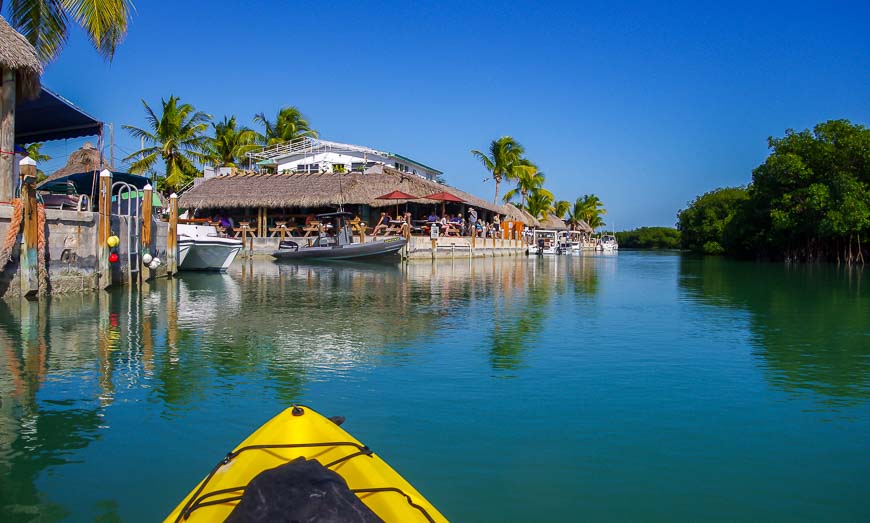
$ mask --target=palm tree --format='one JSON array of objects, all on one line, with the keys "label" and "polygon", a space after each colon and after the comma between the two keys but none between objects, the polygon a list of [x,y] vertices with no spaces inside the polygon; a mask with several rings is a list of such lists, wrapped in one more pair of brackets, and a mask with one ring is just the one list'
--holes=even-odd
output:
[{"label": "palm tree", "polygon": [[563,200],[554,202],[552,209],[552,213],[560,219],[564,219],[570,210],[571,204],[570,202]]},{"label": "palm tree", "polygon": [[540,188],[531,192],[528,198],[527,211],[536,218],[545,219],[553,209],[554,195],[547,189]]},{"label": "palm tree", "polygon": [[212,123],[215,137],[209,138],[207,155],[210,162],[219,167],[235,167],[244,157],[246,153],[259,148],[258,142],[258,136],[256,132],[246,127],[237,128],[236,116],[229,117],[225,116],[221,122]]},{"label": "palm tree", "polygon": [[264,126],[264,134],[260,136],[263,143],[267,145],[272,145],[304,137],[317,138],[318,132],[310,128],[310,124],[303,116],[300,110],[294,106],[289,106],[281,109],[278,113],[275,121],[273,122],[268,119],[264,113],[256,114],[253,121]]},{"label": "palm tree", "polygon": [[538,170],[537,166],[528,160],[523,158],[518,160],[511,166],[512,178],[516,183],[516,187],[505,194],[503,200],[506,203],[512,201],[518,193],[521,198],[520,209],[526,209],[526,200],[529,193],[542,187],[545,180],[544,174]]},{"label": "palm tree", "polygon": [[472,155],[479,159],[486,169],[490,172],[495,183],[495,195],[493,203],[497,205],[499,192],[499,184],[503,178],[509,178],[513,176],[512,168],[513,164],[519,161],[525,150],[516,140],[509,136],[504,136],[491,142],[488,155],[478,150],[471,150]]},{"label": "palm tree", "polygon": [[[126,35],[129,15],[135,8],[130,0],[14,0],[9,2],[9,20],[11,25],[23,35],[34,46],[41,61],[48,62],[54,59],[63,47],[69,35],[68,23],[72,22],[81,27],[99,53],[109,61],[113,58],[116,48]],[[4,1],[0,0],[0,11]]]},{"label": "palm tree", "polygon": [[[41,153],[41,149],[44,144],[42,143],[32,143],[26,146],[27,156],[34,160],[38,165],[43,162],[51,160],[53,158],[47,154]],[[47,176],[41,169],[37,169],[37,184],[47,178]]]},{"label": "palm tree", "polygon": [[607,213],[603,207],[603,203],[597,195],[592,194],[577,198],[569,214],[569,222],[576,225],[582,220],[594,229],[606,225],[601,216]]},{"label": "palm tree", "polygon": [[199,173],[196,164],[207,159],[204,152],[208,150],[209,137],[204,134],[212,117],[195,109],[191,104],[179,104],[180,98],[171,95],[168,100],[162,100],[162,113],[159,118],[147,103],[142,99],[149,130],[129,125],[122,126],[134,137],[142,139],[150,145],[129,155],[124,161],[133,161],[130,167],[131,173],[154,173],[154,166],[159,158],[163,160],[165,168],[163,180],[159,182],[162,190],[176,190],[189,181]]}]

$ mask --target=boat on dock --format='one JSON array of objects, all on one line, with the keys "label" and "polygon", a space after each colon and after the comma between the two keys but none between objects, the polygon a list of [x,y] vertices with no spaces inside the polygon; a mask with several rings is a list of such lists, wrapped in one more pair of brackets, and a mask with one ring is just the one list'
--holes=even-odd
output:
[{"label": "boat on dock", "polygon": [[222,237],[214,226],[205,224],[179,223],[177,227],[178,247],[178,266],[180,270],[225,271],[230,265],[243,247],[242,241],[234,238]]},{"label": "boat on dock", "polygon": [[398,260],[398,253],[407,244],[407,240],[400,236],[391,236],[379,240],[375,239],[361,243],[354,243],[352,230],[346,219],[352,214],[341,211],[316,215],[321,223],[332,222],[322,226],[316,237],[303,237],[282,241],[279,245],[279,249],[272,254],[278,261],[317,260],[336,260],[384,258],[388,259],[392,257]]}]

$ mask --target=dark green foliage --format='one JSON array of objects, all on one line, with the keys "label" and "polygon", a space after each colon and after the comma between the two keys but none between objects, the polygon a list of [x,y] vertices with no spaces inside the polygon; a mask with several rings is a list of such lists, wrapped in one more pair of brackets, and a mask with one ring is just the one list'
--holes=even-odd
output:
[{"label": "dark green foliage", "polygon": [[681,234],[681,245],[684,249],[709,254],[720,254],[724,252],[722,244],[726,227],[731,221],[743,202],[748,199],[747,189],[740,187],[716,189],[698,197],[685,209],[678,213],[678,229]]},{"label": "dark green foliage", "polygon": [[[870,129],[844,120],[832,120],[800,132],[788,130],[783,138],[769,138],[770,156],[753,171],[752,182],[747,189],[724,189],[705,194],[697,199],[678,215],[684,247],[700,252],[721,250],[737,256],[794,260],[838,260],[859,261],[862,257],[863,244],[870,235]],[[744,192],[742,197],[734,199],[734,190]]]},{"label": "dark green foliage", "polygon": [[667,227],[642,227],[637,229],[615,233],[620,248],[637,249],[680,249],[680,231],[676,229]]}]

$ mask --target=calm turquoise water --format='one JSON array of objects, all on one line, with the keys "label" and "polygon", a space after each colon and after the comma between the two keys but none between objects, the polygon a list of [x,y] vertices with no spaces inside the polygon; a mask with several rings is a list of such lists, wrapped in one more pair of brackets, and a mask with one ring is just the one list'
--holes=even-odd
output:
[{"label": "calm turquoise water", "polygon": [[1,521],[153,521],[162,518],[217,460],[261,423],[292,402],[306,403],[329,415],[345,415],[347,429],[385,458],[454,521],[869,521],[870,505],[870,292],[861,272],[832,267],[794,267],[624,252],[618,256],[416,263],[403,267],[352,265],[282,266],[265,263],[235,265],[228,275],[187,275],[174,282],[163,281],[140,293],[122,289],[109,294],[58,298],[41,305],[0,304],[0,517]]}]

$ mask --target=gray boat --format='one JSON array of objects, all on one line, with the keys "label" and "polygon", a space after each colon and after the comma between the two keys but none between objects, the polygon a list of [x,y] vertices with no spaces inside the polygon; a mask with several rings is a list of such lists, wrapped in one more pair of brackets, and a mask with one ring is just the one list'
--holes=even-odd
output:
[{"label": "gray boat", "polygon": [[[384,258],[394,257],[398,261],[397,253],[408,243],[406,239],[398,236],[385,238],[380,240],[372,240],[365,243],[352,243],[353,236],[351,228],[345,221],[352,213],[342,212],[337,212],[318,215],[318,219],[333,221],[335,235],[323,233],[314,238],[303,238],[287,240],[280,243],[278,250],[273,253],[278,261],[313,260],[334,260]],[[302,243],[310,240],[310,244]]]}]

